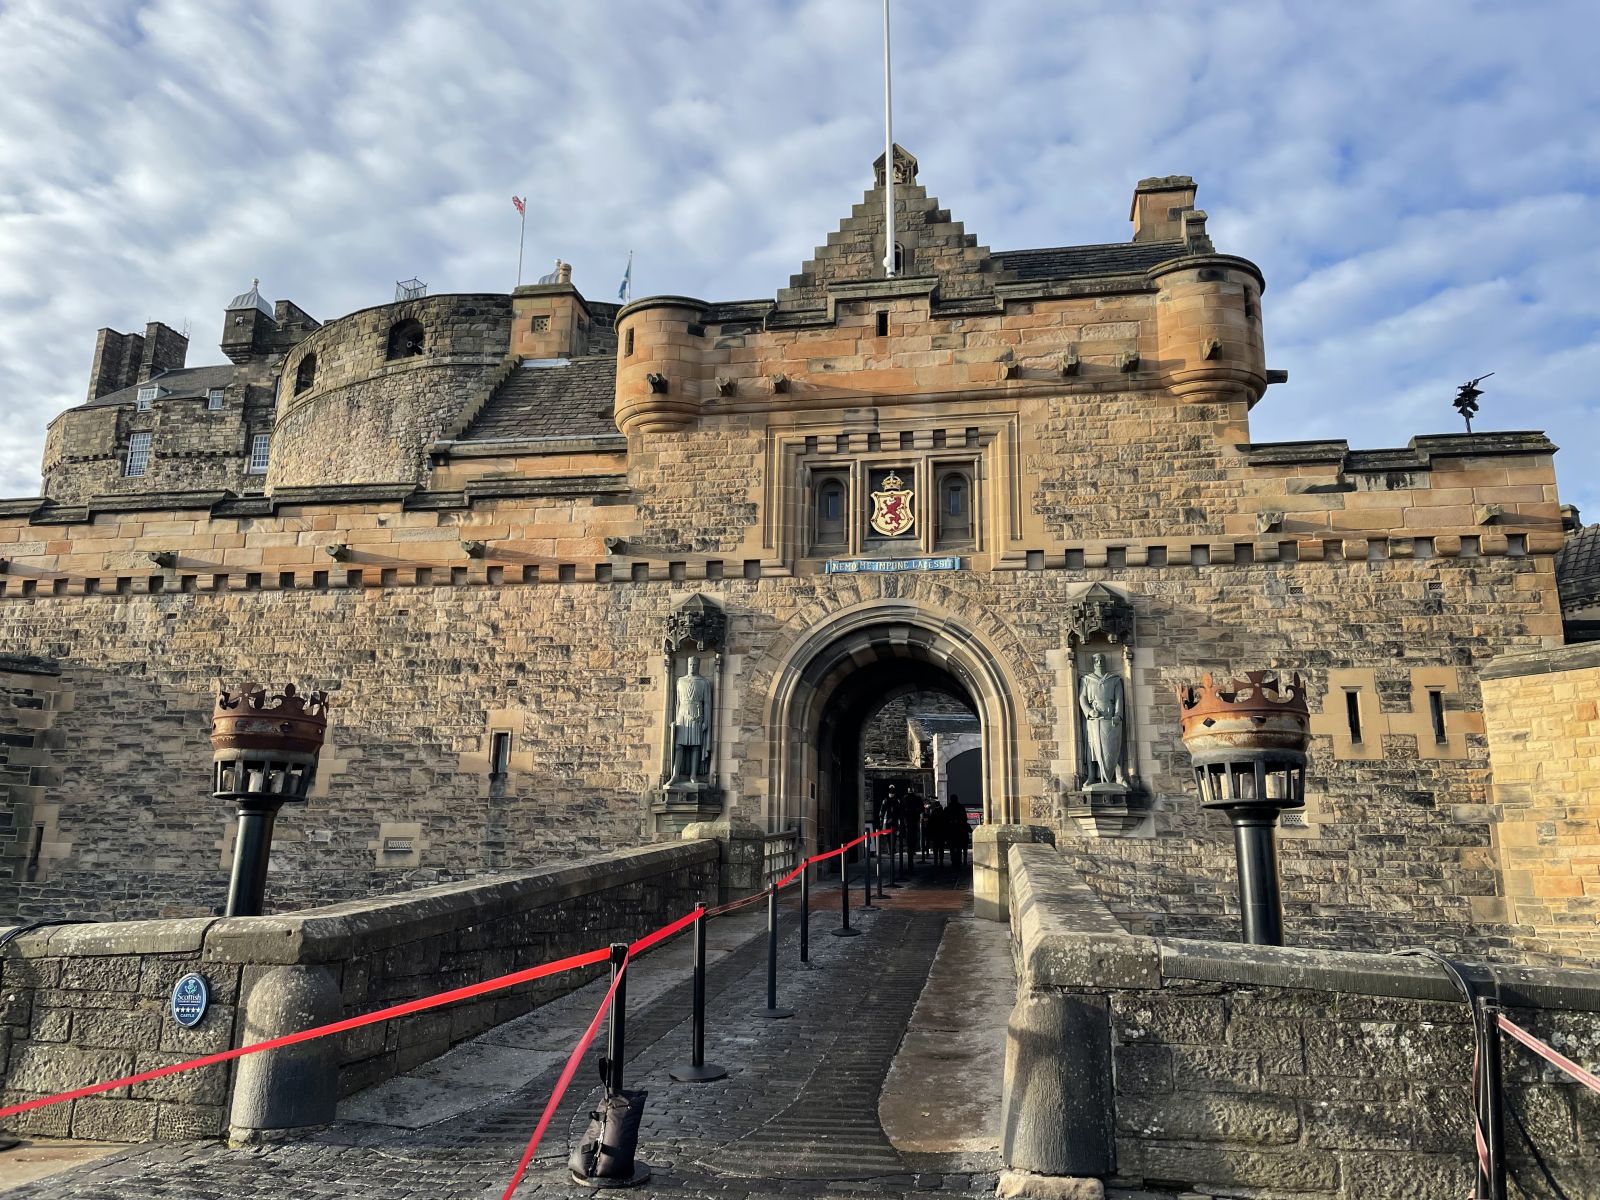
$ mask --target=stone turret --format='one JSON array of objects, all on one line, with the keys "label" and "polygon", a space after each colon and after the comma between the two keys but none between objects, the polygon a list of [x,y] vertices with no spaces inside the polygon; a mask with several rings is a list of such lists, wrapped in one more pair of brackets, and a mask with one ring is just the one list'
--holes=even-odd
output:
[{"label": "stone turret", "polygon": [[636,301],[618,313],[618,364],[615,417],[619,430],[625,434],[664,432],[683,428],[694,422],[700,414],[705,341],[702,321],[709,306],[696,299],[674,296],[657,296]]}]

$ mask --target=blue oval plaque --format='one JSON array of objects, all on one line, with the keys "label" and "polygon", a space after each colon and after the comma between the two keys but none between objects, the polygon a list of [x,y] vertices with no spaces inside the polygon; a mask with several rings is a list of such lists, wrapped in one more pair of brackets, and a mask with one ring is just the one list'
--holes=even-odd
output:
[{"label": "blue oval plaque", "polygon": [[197,973],[189,973],[180,978],[174,986],[170,1005],[173,1018],[181,1027],[191,1028],[198,1024],[208,1008],[208,988],[205,978]]}]

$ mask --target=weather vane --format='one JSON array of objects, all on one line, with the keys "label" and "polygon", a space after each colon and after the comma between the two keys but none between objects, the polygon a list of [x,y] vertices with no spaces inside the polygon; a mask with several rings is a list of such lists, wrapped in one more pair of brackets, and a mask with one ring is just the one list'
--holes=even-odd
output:
[{"label": "weather vane", "polygon": [[1472,434],[1472,419],[1479,409],[1478,399],[1483,393],[1477,385],[1495,373],[1491,372],[1483,376],[1478,377],[1460,386],[1457,396],[1453,402],[1455,408],[1465,420],[1467,433]]}]

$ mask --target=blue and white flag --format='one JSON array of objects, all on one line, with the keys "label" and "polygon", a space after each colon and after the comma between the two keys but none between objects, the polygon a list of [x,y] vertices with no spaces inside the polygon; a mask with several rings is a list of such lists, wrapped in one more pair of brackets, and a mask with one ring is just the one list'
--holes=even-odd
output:
[{"label": "blue and white flag", "polygon": [[631,298],[632,251],[630,251],[626,268],[618,290],[618,299],[626,304]]}]

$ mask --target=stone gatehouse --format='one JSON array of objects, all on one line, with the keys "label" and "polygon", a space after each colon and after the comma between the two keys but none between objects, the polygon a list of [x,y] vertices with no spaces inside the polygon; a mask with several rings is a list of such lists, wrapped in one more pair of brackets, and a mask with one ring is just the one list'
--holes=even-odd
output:
[{"label": "stone gatehouse", "polygon": [[[187,368],[184,340],[159,323],[140,335],[100,332],[87,400],[51,424],[41,496],[0,502],[0,797],[0,906],[24,915],[195,915],[216,911],[231,855],[232,815],[210,796],[207,715],[217,680],[293,681],[332,692],[332,729],[311,803],[284,815],[274,850],[272,895],[285,907],[456,879],[668,838],[687,822],[725,813],[826,846],[862,821],[863,729],[884,705],[917,691],[956,697],[976,719],[984,820],[1043,825],[1128,929],[1149,934],[1231,931],[1232,853],[1226,822],[1195,802],[1173,688],[1204,673],[1279,667],[1307,677],[1316,735],[1304,822],[1283,831],[1285,899],[1297,942],[1385,946],[1399,939],[1553,955],[1594,935],[1581,855],[1511,863],[1498,829],[1483,669],[1509,653],[1559,653],[1563,629],[1554,563],[1563,535],[1550,443],[1540,432],[1420,435],[1398,449],[1252,441],[1249,414],[1286,378],[1267,364],[1262,271],[1214,246],[1188,176],[1145,179],[1134,189],[1131,241],[1014,251],[983,246],[919,183],[916,159],[896,151],[898,274],[882,269],[884,173],[775,298],[734,302],[654,295],[620,307],[585,298],[566,276],[501,295],[426,295],[320,322],[251,286],[224,313],[224,366]],[[1079,693],[1097,655],[1127,696],[1118,788],[1093,790]]]}]

